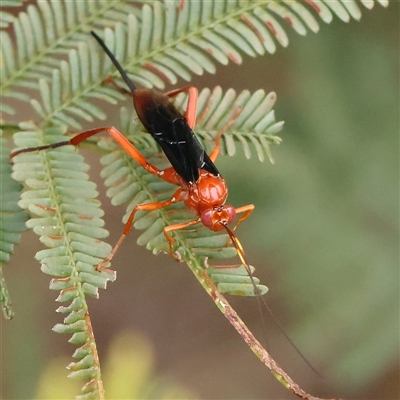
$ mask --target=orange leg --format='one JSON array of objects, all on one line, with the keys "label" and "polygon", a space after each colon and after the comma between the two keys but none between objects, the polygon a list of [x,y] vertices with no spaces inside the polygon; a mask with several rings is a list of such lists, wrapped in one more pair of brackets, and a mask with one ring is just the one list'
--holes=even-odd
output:
[{"label": "orange leg", "polygon": [[[167,97],[171,98],[176,96],[180,93],[184,92],[188,92],[188,99],[187,108],[185,113],[185,117],[191,129],[193,129],[195,125],[196,119],[197,110],[198,94],[198,89],[193,86],[186,86],[186,87],[175,89],[171,91],[164,93]],[[110,83],[120,92],[127,95],[132,96],[132,93],[124,88],[118,85],[112,77],[109,77],[105,79],[104,78],[103,83]]]},{"label": "orange leg", "polygon": [[[102,261],[96,266],[96,270],[100,271],[103,269],[103,265],[111,260],[114,256],[123,241],[130,232],[132,228],[133,224],[134,217],[137,211],[141,210],[144,211],[153,211],[159,209],[164,208],[178,201],[179,195],[181,189],[178,189],[175,193],[171,199],[161,202],[146,203],[140,204],[135,207],[130,214],[128,219],[126,223],[122,234],[108,257]],[[165,233],[165,228],[164,229],[164,235]]]},{"label": "orange leg", "polygon": [[[185,86],[187,87],[180,88],[164,93],[167,97],[171,98],[176,96],[180,93],[184,92],[188,92],[188,99],[187,108],[185,113],[185,117],[191,129],[193,129],[195,125],[196,119],[197,110],[198,94],[198,89],[193,86]],[[112,77],[109,77],[103,80],[104,83],[110,83],[120,92],[127,95],[132,96],[132,93],[124,88],[118,85]]]},{"label": "orange leg", "polygon": [[215,163],[219,155],[220,151],[220,141],[222,134],[226,131],[225,126],[224,128],[220,130],[217,134],[214,139],[215,141],[215,145],[209,156],[210,157],[211,161]]},{"label": "orange leg", "polygon": [[243,213],[243,214],[235,225],[233,229],[233,231],[235,231],[241,222],[248,218],[253,211],[255,207],[252,203],[248,205],[237,208],[236,209],[236,214],[240,214]]},{"label": "orange leg", "polygon": [[176,89],[172,91],[165,93],[165,95],[171,98],[183,92],[188,92],[188,101],[186,110],[185,117],[190,128],[194,129],[195,124],[196,120],[197,109],[198,95],[198,89],[193,86],[188,86],[182,88]]},{"label": "orange leg", "polygon": [[170,168],[164,171],[159,169],[152,164],[148,163],[146,159],[126,137],[114,127],[103,127],[90,130],[81,133],[69,140],[48,145],[41,146],[23,149],[13,152],[10,156],[10,160],[17,155],[23,153],[60,147],[67,145],[72,145],[76,146],[90,137],[102,132],[106,132],[112,136],[116,142],[120,145],[123,150],[142,166],[148,172],[174,184],[179,184],[175,178],[175,174],[169,172]]},{"label": "orange leg", "polygon": [[176,260],[180,261],[180,258],[174,253],[173,249],[173,245],[175,241],[175,239],[167,232],[170,232],[182,229],[196,224],[200,222],[200,218],[190,221],[176,224],[165,227],[163,231],[165,236],[168,241],[170,249],[170,253]]},{"label": "orange leg", "polygon": [[[173,250],[173,246],[175,239],[168,233],[170,232],[182,229],[197,224],[202,220],[199,218],[191,221],[170,225],[164,228],[164,234],[169,244],[170,249],[170,253],[175,259],[179,260],[179,258],[174,254]],[[232,231],[235,231],[239,224],[246,219],[247,219],[254,209],[254,204],[248,204],[250,205],[243,206],[236,209],[236,213],[239,214],[243,213],[243,214],[236,224]],[[240,242],[236,237],[234,243],[234,244],[242,263],[246,264],[244,257],[244,251]],[[233,238],[229,237],[227,244]],[[180,191],[178,189],[177,193]],[[177,195],[173,197],[178,197]]]},{"label": "orange leg", "polygon": [[211,152],[209,156],[212,161],[216,162],[220,152],[220,141],[221,137],[233,124],[237,118],[240,114],[242,110],[241,108],[237,108],[237,109],[229,122],[218,132],[217,133],[214,140],[215,140],[215,146],[213,150]]},{"label": "orange leg", "polygon": [[[185,117],[191,129],[193,129],[195,125],[196,119],[197,109],[198,93],[198,89],[193,86],[186,86],[186,87],[175,89],[171,91],[164,93],[167,97],[171,98],[176,96],[180,93],[184,92],[188,92],[188,99],[187,108],[185,113]],[[104,78],[103,83],[110,83],[120,92],[127,95],[132,96],[132,93],[124,88],[118,85],[112,77],[109,77],[105,79]]]}]

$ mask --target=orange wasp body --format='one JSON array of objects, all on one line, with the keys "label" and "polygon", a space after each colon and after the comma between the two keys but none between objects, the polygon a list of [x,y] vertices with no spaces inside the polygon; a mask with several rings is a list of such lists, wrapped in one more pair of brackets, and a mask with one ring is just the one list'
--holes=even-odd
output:
[{"label": "orange wasp body", "polygon": [[[170,232],[185,228],[196,224],[200,222],[212,231],[220,231],[225,229],[237,251],[239,257],[251,276],[250,268],[245,260],[245,255],[241,244],[233,232],[239,224],[250,215],[254,208],[252,204],[237,208],[225,204],[228,194],[228,189],[225,181],[214,164],[220,152],[220,138],[228,126],[216,134],[214,150],[208,155],[194,134],[193,129],[195,125],[198,93],[197,88],[191,86],[172,91],[165,94],[151,89],[137,89],[126,73],[102,40],[93,31],[92,34],[110,58],[129,88],[129,92],[124,89],[118,88],[122,91],[132,95],[134,107],[139,119],[147,130],[161,147],[172,166],[162,171],[148,162],[144,156],[138,151],[128,139],[113,126],[97,128],[83,132],[67,141],[26,149],[19,150],[11,154],[11,158],[21,153],[58,147],[66,145],[77,145],[92,136],[105,131],[109,133],[122,148],[146,170],[166,181],[179,187],[171,198],[165,201],[139,204],[132,211],[124,228],[123,233],[107,259],[100,263],[98,268],[113,257],[122,241],[130,231],[136,211],[150,211],[166,207],[177,202],[183,201],[188,210],[196,214],[197,218],[187,222],[166,226],[164,230],[164,234],[169,244],[171,254],[176,258],[181,258],[173,252],[174,240]],[[188,100],[187,109],[184,116],[179,112],[170,99],[180,93],[188,91]],[[235,218],[237,214],[242,214],[232,231],[228,226]]]}]

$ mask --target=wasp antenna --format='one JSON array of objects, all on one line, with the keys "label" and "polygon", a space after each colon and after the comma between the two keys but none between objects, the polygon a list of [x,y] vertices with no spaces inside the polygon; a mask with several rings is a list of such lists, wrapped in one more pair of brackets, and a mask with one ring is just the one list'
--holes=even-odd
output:
[{"label": "wasp antenna", "polygon": [[255,294],[257,298],[260,313],[265,332],[266,328],[264,318],[262,314],[260,300],[264,306],[273,319],[276,324],[285,337],[293,347],[298,354],[314,373],[321,378],[323,377],[301,352],[295,344],[288,335],[271,310],[263,296],[260,295],[260,292],[256,285],[254,281],[253,275],[251,271],[250,266],[247,261],[243,247],[241,243],[234,233],[226,226],[225,227],[227,232],[236,250],[239,257],[249,276],[254,287]]},{"label": "wasp antenna", "polygon": [[[258,308],[264,331],[266,335],[267,333],[266,325],[262,310],[262,306],[261,301],[266,304],[255,282],[250,266],[247,261],[243,247],[241,243],[234,233],[225,224],[225,228],[235,248],[240,260],[242,264],[245,268],[247,272],[253,286],[255,295],[257,300]],[[271,312],[268,307],[266,308]]]},{"label": "wasp antenna", "polygon": [[255,293],[255,295],[259,296],[260,292],[255,283],[253,277],[250,266],[247,261],[243,247],[241,243],[234,233],[225,224],[225,228],[234,246],[239,257],[241,262],[245,268],[251,280],[254,287]]},{"label": "wasp antenna", "polygon": [[135,93],[136,87],[128,76],[127,74],[120,64],[116,59],[114,55],[108,48],[102,39],[93,31],[91,31],[92,36],[93,36],[104,50],[111,60],[112,62],[119,72],[125,83],[126,83],[130,90],[133,95]]},{"label": "wasp antenna", "polygon": [[298,354],[308,366],[319,378],[323,379],[323,377],[311,363],[302,353],[286,332],[268,305],[266,301],[263,297],[259,296],[264,306],[267,310],[282,333]]}]

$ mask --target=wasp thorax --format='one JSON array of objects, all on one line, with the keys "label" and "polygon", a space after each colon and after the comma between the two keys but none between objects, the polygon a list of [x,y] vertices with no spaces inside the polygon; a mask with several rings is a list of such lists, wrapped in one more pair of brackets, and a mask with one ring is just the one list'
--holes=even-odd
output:
[{"label": "wasp thorax", "polygon": [[195,183],[191,183],[187,189],[187,196],[184,201],[188,209],[200,216],[205,211],[215,209],[224,205],[225,202],[228,195],[227,187],[224,179],[220,176],[216,176],[202,170],[199,178]]}]

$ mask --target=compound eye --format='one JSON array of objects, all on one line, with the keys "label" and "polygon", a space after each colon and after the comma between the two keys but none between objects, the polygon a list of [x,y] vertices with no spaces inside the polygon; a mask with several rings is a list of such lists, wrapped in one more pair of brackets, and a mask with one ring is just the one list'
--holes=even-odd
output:
[{"label": "compound eye", "polygon": [[213,221],[212,218],[214,211],[212,210],[208,210],[201,213],[201,220],[203,224],[207,227],[211,229],[213,225]]},{"label": "compound eye", "polygon": [[236,215],[236,211],[235,207],[228,205],[229,206],[225,206],[226,211],[227,210],[229,217],[228,215],[228,220],[227,224],[229,224],[235,219]]},{"label": "compound eye", "polygon": [[222,230],[225,226],[229,224],[235,219],[236,215],[236,209],[232,206],[222,206],[224,207],[208,210],[202,212],[200,217],[203,224],[211,230],[216,231]]}]

